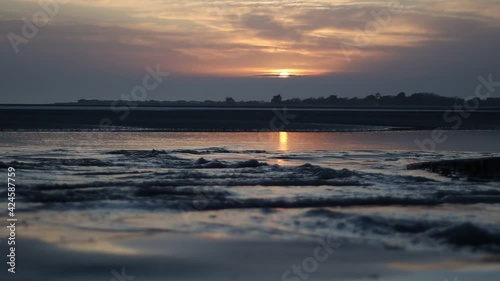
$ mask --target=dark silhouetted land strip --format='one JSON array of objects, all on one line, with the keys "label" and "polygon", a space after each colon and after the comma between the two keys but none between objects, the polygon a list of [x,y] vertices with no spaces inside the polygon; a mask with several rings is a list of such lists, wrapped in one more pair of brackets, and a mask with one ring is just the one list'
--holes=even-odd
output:
[{"label": "dark silhouetted land strip", "polygon": [[231,97],[227,97],[225,101],[213,101],[209,100],[201,101],[188,101],[184,100],[174,101],[160,101],[152,100],[130,101],[99,100],[95,99],[90,100],[82,99],[77,102],[59,103],[54,105],[99,106],[111,106],[120,104],[126,106],[133,104],[140,106],[184,106],[221,107],[272,107],[279,106],[302,107],[372,107],[451,107],[463,105],[467,102],[470,105],[477,105],[482,108],[489,107],[500,107],[500,98],[496,98],[492,97],[482,100],[476,97],[467,100],[462,98],[454,97],[446,97],[431,93],[415,93],[411,95],[402,92],[396,95],[382,95],[379,93],[369,95],[363,98],[357,97],[339,97],[335,95],[331,95],[327,97],[314,97],[303,99],[297,98],[285,99],[280,95],[273,96],[270,101],[237,101]]},{"label": "dark silhouetted land strip", "polygon": [[[104,118],[111,121],[111,126],[124,127],[134,129],[144,128],[156,130],[189,131],[262,131],[277,130],[300,131],[323,131],[354,130],[361,129],[365,126],[375,126],[410,129],[431,129],[439,127],[450,128],[459,123],[446,120],[443,115],[446,109],[378,109],[356,108],[333,109],[321,108],[290,108],[286,110],[280,107],[272,108],[224,108],[182,107],[139,107],[132,110],[125,116],[123,111],[113,112],[110,107],[40,106],[0,106],[0,130],[15,130],[19,129],[34,130],[98,129]],[[460,126],[454,129],[500,129],[500,110],[495,109],[479,110],[471,112],[467,119],[456,112],[448,116],[460,121]]]}]

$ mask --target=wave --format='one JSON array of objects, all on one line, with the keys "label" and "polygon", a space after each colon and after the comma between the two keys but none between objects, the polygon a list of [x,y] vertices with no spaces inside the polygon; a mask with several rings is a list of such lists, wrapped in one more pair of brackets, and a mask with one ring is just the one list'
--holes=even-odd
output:
[{"label": "wave", "polygon": [[[257,209],[280,208],[284,209],[301,208],[315,208],[338,207],[373,206],[371,207],[390,206],[436,206],[444,204],[469,204],[484,203],[480,200],[470,200],[463,202],[452,202],[423,198],[396,197],[376,196],[377,197],[365,198],[348,197],[346,198],[310,198],[292,199],[288,198],[276,199],[229,199],[219,205],[212,206],[210,210],[233,209]],[[490,203],[488,199],[486,203]],[[500,200],[496,202],[500,204]]]},{"label": "wave", "polygon": [[390,218],[378,215],[361,215],[354,213],[337,212],[326,209],[312,209],[303,214],[303,218],[313,218],[308,224],[317,224],[316,219],[327,218],[330,226],[339,231],[343,231],[347,230],[362,237],[385,236],[388,243],[392,243],[396,241],[406,241],[410,240],[414,243],[422,243],[428,245],[439,244],[441,245],[462,248],[466,247],[475,250],[481,250],[491,252],[500,252],[500,229],[488,228],[485,226],[476,224],[469,222],[457,222],[442,220],[433,220],[429,219],[417,220],[413,218]]},{"label": "wave", "polygon": [[[27,192],[22,192],[21,195],[25,202],[38,203],[79,203],[93,201],[97,201],[101,202],[105,201],[128,200],[133,199],[127,194],[131,193],[124,192],[123,188],[106,189],[100,188],[89,188],[81,188],[77,190],[47,190],[43,191],[39,190]],[[64,209],[69,209],[69,206],[64,205]]]},{"label": "wave", "polygon": [[231,195],[231,193],[227,191],[214,190],[206,189],[184,188],[172,188],[150,187],[143,187],[138,189],[135,193],[136,196],[143,197],[153,197],[158,196],[169,195],[184,196],[192,198],[196,196],[201,196],[199,195],[206,196],[211,198],[224,198],[227,196]]},{"label": "wave", "polygon": [[268,153],[267,151],[263,150],[229,150],[225,148],[219,147],[210,147],[212,148],[200,149],[181,149],[173,150],[169,151],[172,153],[189,154],[199,155],[218,154],[263,154]]},{"label": "wave", "polygon": [[121,155],[133,158],[152,158],[161,156],[162,157],[167,159],[176,160],[182,160],[181,158],[171,155],[171,152],[163,150],[156,150],[152,149],[154,150],[118,150],[106,152],[105,154],[116,155]]},{"label": "wave", "polygon": [[10,167],[14,167],[18,170],[22,169],[25,170],[35,170],[33,169],[46,170],[50,168],[42,163],[33,163],[21,161],[17,161],[3,162],[0,161],[0,168],[5,169]]},{"label": "wave", "polygon": [[210,147],[212,148],[196,149],[186,149],[164,150],[118,150],[106,152],[106,154],[119,155],[136,156],[145,157],[149,156],[149,157],[153,156],[173,154],[187,154],[198,155],[221,154],[265,154],[270,152],[263,150],[229,150],[225,148],[219,147]]},{"label": "wave", "polygon": [[241,161],[233,163],[229,163],[217,160],[215,160],[209,161],[203,158],[200,158],[194,162],[196,168],[208,168],[213,169],[236,168],[255,168],[263,166],[268,166],[268,164],[264,162],[259,162],[259,161],[255,159],[251,159],[246,161]]},{"label": "wave", "polygon": [[[349,178],[342,180],[339,176],[338,171],[333,170],[322,174],[309,174],[306,178],[304,173],[282,175],[275,178],[243,177],[237,174],[227,175],[207,174],[194,171],[186,171],[182,173],[170,175],[166,179],[145,181],[142,176],[137,180],[80,183],[70,184],[48,184],[26,185],[18,194],[27,202],[65,202],[115,200],[132,200],[138,197],[151,197],[167,195],[182,195],[186,198],[173,198],[181,200],[190,200],[195,193],[206,192],[220,193],[224,195],[231,195],[231,189],[220,192],[221,188],[250,188],[254,186],[307,187],[317,187],[326,189],[333,186],[342,186],[361,187],[369,185],[358,180]],[[310,208],[364,206],[437,206],[445,204],[458,204],[462,205],[477,204],[496,204],[500,203],[499,191],[493,190],[469,191],[448,193],[442,192],[423,194],[419,197],[402,195],[398,196],[359,196],[346,194],[329,197],[328,193],[305,194],[300,197],[289,197],[283,192],[283,198],[268,199],[264,198],[241,198],[235,197],[211,206],[214,210],[225,209],[286,208]],[[347,176],[351,171],[340,171],[340,176]],[[294,168],[299,171],[305,167]],[[204,191],[207,187],[211,191]],[[297,175],[305,178],[300,179]]]},{"label": "wave", "polygon": [[34,158],[27,161],[13,161],[8,163],[0,162],[0,168],[14,167],[17,169],[23,169],[28,170],[37,169],[44,170],[49,169],[53,170],[55,166],[66,166],[99,167],[103,167],[112,166],[118,164],[107,161],[104,161],[99,159],[87,158],[83,158],[79,159],[77,158],[71,159],[49,158]]},{"label": "wave", "polygon": [[485,229],[472,223],[466,222],[441,229],[432,231],[429,235],[434,238],[449,244],[460,247],[467,247],[476,248],[489,251],[500,252],[500,233]]}]

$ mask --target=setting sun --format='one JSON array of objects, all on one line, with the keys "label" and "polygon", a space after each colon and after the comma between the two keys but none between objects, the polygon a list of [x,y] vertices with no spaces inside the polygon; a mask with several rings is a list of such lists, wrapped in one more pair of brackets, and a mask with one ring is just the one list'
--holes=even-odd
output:
[{"label": "setting sun", "polygon": [[279,77],[284,78],[288,78],[290,76],[289,72],[285,71],[283,71],[279,73]]}]

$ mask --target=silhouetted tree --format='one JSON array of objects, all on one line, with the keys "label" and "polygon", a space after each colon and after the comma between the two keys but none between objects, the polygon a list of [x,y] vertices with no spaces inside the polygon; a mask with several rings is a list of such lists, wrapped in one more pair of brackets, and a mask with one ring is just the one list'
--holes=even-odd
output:
[{"label": "silhouetted tree", "polygon": [[225,101],[227,103],[235,103],[235,100],[231,97],[227,97]]},{"label": "silhouetted tree", "polygon": [[329,104],[336,104],[338,101],[338,97],[335,95],[330,95],[327,99],[326,97],[326,102]]},{"label": "silhouetted tree", "polygon": [[271,98],[271,103],[282,103],[282,99],[281,95],[275,95],[277,96],[273,96],[272,100]]}]

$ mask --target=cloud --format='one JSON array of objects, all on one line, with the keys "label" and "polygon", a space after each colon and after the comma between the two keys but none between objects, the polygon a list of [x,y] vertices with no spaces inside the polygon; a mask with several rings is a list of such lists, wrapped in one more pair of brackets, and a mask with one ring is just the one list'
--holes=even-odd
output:
[{"label": "cloud", "polygon": [[[3,68],[1,80],[22,82],[18,77],[27,77],[38,83],[25,83],[18,88],[25,92],[68,92],[72,85],[79,85],[79,89],[87,89],[86,83],[78,80],[87,80],[106,89],[104,76],[112,77],[108,83],[120,83],[138,75],[146,65],[159,63],[173,73],[190,76],[254,77],[258,75],[267,75],[284,70],[315,76],[341,77],[358,87],[355,77],[367,81],[364,86],[367,90],[380,84],[373,77],[385,82],[398,80],[398,85],[417,85],[421,82],[429,92],[434,89],[450,94],[465,86],[465,80],[486,72],[500,72],[500,58],[495,55],[500,46],[500,3],[492,0],[465,1],[425,0],[403,1],[406,12],[392,16],[391,22],[378,33],[370,35],[370,43],[363,47],[350,63],[345,60],[342,43],[352,43],[364,31],[366,24],[374,20],[373,14],[386,8],[388,1],[370,0],[361,1],[347,0],[332,1],[328,0],[268,0],[256,1],[216,0],[212,1],[196,0],[150,0],[138,1],[74,0],[60,8],[58,15],[27,44],[21,46],[21,55],[15,56],[5,36],[0,37],[0,58]],[[0,2],[0,35],[15,32],[21,35],[22,17],[29,18],[40,9],[36,0]],[[326,92],[326,87],[346,89],[345,82],[332,78],[336,84],[325,83],[317,86],[319,92]],[[207,87],[205,93],[222,92],[221,87],[208,83],[214,90]],[[61,81],[56,77],[65,77],[67,88],[46,81]],[[16,91],[16,87],[9,85],[9,91]]]},{"label": "cloud", "polygon": [[243,27],[257,32],[257,36],[270,39],[276,40],[285,39],[297,41],[303,36],[293,28],[287,25],[280,23],[274,19],[274,17],[270,15],[260,14],[252,14],[246,14],[241,17],[241,23]]}]

